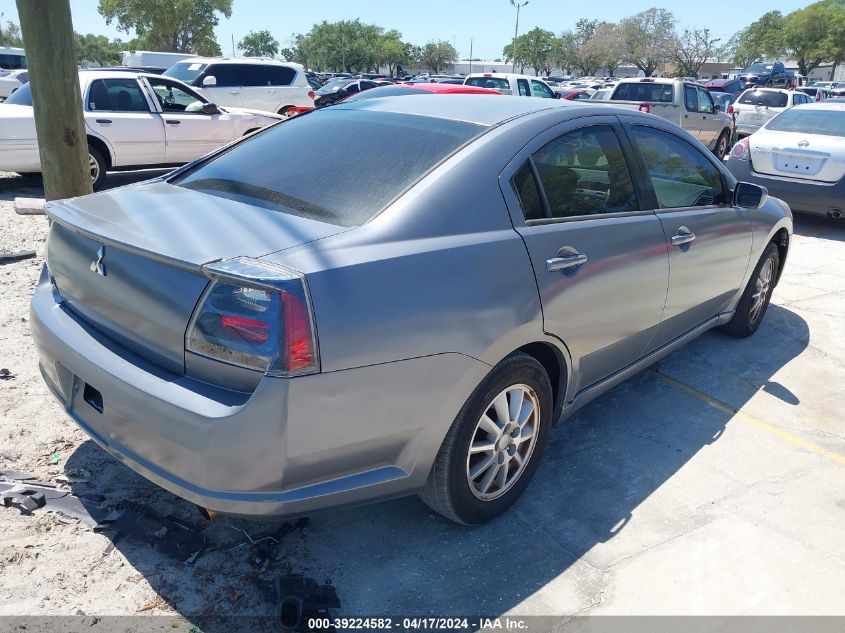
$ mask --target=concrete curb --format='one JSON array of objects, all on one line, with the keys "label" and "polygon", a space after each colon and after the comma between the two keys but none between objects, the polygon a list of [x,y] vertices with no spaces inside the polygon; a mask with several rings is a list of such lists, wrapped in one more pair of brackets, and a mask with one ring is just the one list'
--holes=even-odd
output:
[{"label": "concrete curb", "polygon": [[20,215],[44,215],[45,198],[32,198],[16,197],[14,200],[14,205],[16,213]]}]

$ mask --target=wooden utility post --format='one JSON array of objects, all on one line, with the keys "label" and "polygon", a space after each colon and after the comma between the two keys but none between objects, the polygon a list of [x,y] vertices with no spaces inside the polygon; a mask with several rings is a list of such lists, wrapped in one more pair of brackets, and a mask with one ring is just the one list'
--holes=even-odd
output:
[{"label": "wooden utility post", "polygon": [[74,39],[69,0],[16,0],[25,49],[31,87],[40,158],[46,199],[51,200],[88,194],[92,192],[92,185],[77,66],[75,62]]}]

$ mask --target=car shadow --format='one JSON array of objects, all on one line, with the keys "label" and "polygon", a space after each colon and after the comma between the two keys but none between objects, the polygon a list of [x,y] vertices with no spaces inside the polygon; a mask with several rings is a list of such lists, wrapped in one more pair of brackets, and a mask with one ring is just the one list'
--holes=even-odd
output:
[{"label": "car shadow", "polygon": [[[691,458],[712,444],[724,441],[723,432],[736,411],[763,388],[793,407],[799,399],[772,377],[809,345],[807,322],[794,312],[773,304],[760,330],[752,338],[736,340],[715,331],[706,334],[598,399],[551,430],[543,461],[527,491],[511,510],[489,524],[473,528],[458,526],[433,513],[415,497],[362,507],[337,509],[314,515],[305,528],[287,536],[274,548],[277,558],[266,571],[256,571],[251,561],[253,549],[241,529],[253,539],[277,526],[225,517],[207,524],[204,532],[213,548],[191,566],[169,559],[151,546],[130,538],[117,539],[115,546],[173,610],[195,623],[220,614],[269,614],[273,607],[256,588],[256,582],[283,573],[302,573],[320,582],[331,578],[341,599],[341,615],[498,615],[518,607],[528,596],[543,615],[571,615],[592,605],[591,596],[601,593],[608,566],[680,534],[706,520],[698,509],[712,502],[716,484],[677,491],[672,504],[656,503],[649,497],[672,489],[674,476],[682,469],[701,469],[702,477],[727,477]],[[67,471],[83,468],[92,473],[90,481],[74,485],[75,493],[98,493],[113,501],[132,499],[162,512],[197,519],[196,511],[186,502],[148,482],[87,441],[68,458]],[[672,381],[703,390],[721,404],[716,406],[674,387]]]},{"label": "car shadow", "polygon": [[795,213],[793,217],[794,231],[795,235],[838,241],[845,241],[845,219],[834,220],[834,219],[799,213]]}]

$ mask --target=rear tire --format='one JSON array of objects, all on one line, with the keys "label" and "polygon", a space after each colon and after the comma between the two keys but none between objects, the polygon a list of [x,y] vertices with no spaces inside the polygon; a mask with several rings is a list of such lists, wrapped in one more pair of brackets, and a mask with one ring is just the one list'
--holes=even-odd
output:
[{"label": "rear tire", "polygon": [[778,247],[773,243],[769,243],[755,269],[742,296],[732,319],[722,327],[723,331],[732,336],[739,338],[747,337],[755,333],[759,327],[767,310],[777,278],[780,264]]},{"label": "rear tire", "polygon": [[278,112],[278,114],[283,116],[287,115],[287,113],[291,108],[293,106],[283,106]]},{"label": "rear tire", "polygon": [[449,430],[438,453],[426,484],[420,496],[429,507],[449,519],[465,525],[476,525],[489,521],[509,508],[522,493],[534,474],[542,455],[548,431],[552,421],[553,398],[551,384],[545,369],[535,358],[517,351],[495,366],[468,398]]},{"label": "rear tire", "polygon": [[91,169],[92,186],[94,191],[98,190],[104,185],[106,176],[107,166],[106,162],[99,150],[88,144],[89,161],[90,171]]},{"label": "rear tire", "polygon": [[719,160],[723,160],[728,151],[730,133],[728,130],[724,130],[718,139],[714,149],[714,153]]}]

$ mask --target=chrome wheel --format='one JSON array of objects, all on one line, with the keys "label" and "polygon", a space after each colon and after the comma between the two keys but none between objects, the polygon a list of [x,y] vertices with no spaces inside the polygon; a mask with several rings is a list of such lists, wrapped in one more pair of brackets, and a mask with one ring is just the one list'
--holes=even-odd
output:
[{"label": "chrome wheel", "polygon": [[750,323],[753,324],[761,317],[766,305],[771,287],[773,277],[774,267],[773,261],[770,256],[762,266],[755,282],[755,287],[752,296],[752,302],[749,317]]},{"label": "chrome wheel", "polygon": [[720,160],[724,158],[727,153],[727,149],[728,141],[726,137],[722,136],[719,140],[717,144],[717,156]]},{"label": "chrome wheel", "polygon": [[506,388],[494,398],[480,418],[471,439],[466,462],[466,473],[470,489],[475,497],[485,501],[496,499],[506,493],[521,476],[530,460],[539,434],[540,410],[538,397],[531,388],[522,383]]},{"label": "chrome wheel", "polygon": [[99,178],[100,174],[100,166],[96,159],[95,159],[93,155],[89,154],[89,168],[90,170],[92,183],[96,183]]}]

